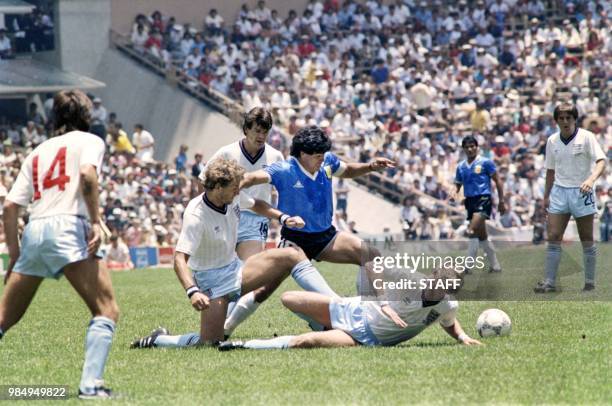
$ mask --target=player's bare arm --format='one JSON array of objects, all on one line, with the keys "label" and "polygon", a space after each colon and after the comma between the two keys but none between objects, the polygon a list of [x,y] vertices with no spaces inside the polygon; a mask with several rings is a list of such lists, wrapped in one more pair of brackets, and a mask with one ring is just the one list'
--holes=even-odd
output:
[{"label": "player's bare arm", "polygon": [[290,216],[273,207],[263,200],[255,199],[255,203],[251,210],[260,215],[272,219],[276,219],[284,225],[288,227],[295,228],[303,228],[305,224],[304,220],[298,216]]},{"label": "player's bare arm", "polygon": [[585,193],[584,194],[592,192],[594,184],[598,178],[602,175],[605,169],[606,163],[605,159],[601,159],[597,161],[594,169],[590,176],[581,184],[580,189],[581,193]]},{"label": "player's bare arm", "polygon": [[373,269],[373,261],[369,261],[363,266],[366,272],[371,285],[375,292],[377,299],[380,301],[381,311],[399,327],[402,328],[406,328],[408,325],[391,306],[390,306],[386,296],[385,290],[381,288],[377,289],[375,284],[373,282],[374,278],[381,276],[375,273]]},{"label": "player's bare arm", "polygon": [[499,178],[499,177],[496,171],[491,177],[496,187],[498,194],[499,203],[498,204],[498,209],[501,215],[505,214],[506,210],[504,199],[503,184]]},{"label": "player's bare arm", "polygon": [[80,166],[81,190],[86,204],[92,227],[90,233],[88,243],[88,251],[89,255],[94,255],[97,251],[101,243],[101,239],[102,233],[100,225],[99,206],[98,178],[95,166],[88,164]]},{"label": "player's bare arm", "polygon": [[547,208],[549,207],[549,201],[550,195],[554,182],[555,174],[555,170],[553,169],[547,169],[546,174],[545,184],[544,199],[544,207]]},{"label": "player's bare arm", "polygon": [[3,215],[5,238],[9,256],[9,262],[7,271],[4,277],[4,283],[5,285],[20,254],[20,250],[18,236],[18,225],[19,205],[9,200],[6,200],[3,209]]},{"label": "player's bare arm", "polygon": [[391,168],[396,166],[395,162],[389,159],[381,157],[377,157],[372,161],[368,163],[347,163],[344,172],[339,176],[342,178],[353,178],[361,176],[366,174],[372,172],[387,168]]},{"label": "player's bare arm", "polygon": [[261,184],[269,183],[271,179],[269,174],[263,170],[257,170],[259,171],[250,172],[245,174],[240,184],[240,189],[242,189]]},{"label": "player's bare arm", "polygon": [[463,344],[468,346],[473,345],[482,345],[481,342],[468,336],[462,328],[459,322],[455,318],[454,324],[449,327],[442,326],[446,333],[456,340],[460,341]]},{"label": "player's bare arm", "polygon": [[182,252],[176,251],[174,257],[174,271],[182,286],[185,290],[189,298],[194,309],[200,311],[209,307],[210,302],[208,297],[204,293],[200,292],[194,281],[191,273],[187,265],[190,255]]}]

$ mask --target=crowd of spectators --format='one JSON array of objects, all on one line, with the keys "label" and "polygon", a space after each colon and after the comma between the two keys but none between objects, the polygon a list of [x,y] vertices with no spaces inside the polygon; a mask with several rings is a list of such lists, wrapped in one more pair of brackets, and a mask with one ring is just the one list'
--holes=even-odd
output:
[{"label": "crowd of spectators", "polygon": [[[261,0],[253,10],[245,4],[230,25],[212,8],[200,27],[182,24],[156,10],[151,16],[137,15],[131,37],[134,49],[162,62],[169,69],[176,69],[189,84],[224,94],[242,103],[246,110],[261,105],[273,110],[277,124],[291,135],[305,124],[316,124],[328,130],[337,150],[350,160],[365,161],[378,154],[397,160],[399,166],[386,172],[395,188],[405,194],[416,190],[447,203],[457,162],[463,157],[458,143],[465,133],[476,133],[483,155],[494,159],[505,186],[508,214],[496,217],[499,227],[536,224],[544,188],[544,148],[547,137],[557,130],[551,112],[560,100],[573,99],[583,119],[581,125],[596,133],[606,152],[610,151],[612,135],[608,80],[610,76],[609,2],[599,1],[485,0],[452,2],[399,0],[387,5],[378,0],[364,1],[311,0],[301,15],[292,10],[284,17]],[[430,210],[417,198],[414,203],[420,218],[452,214],[440,206]],[[608,196],[612,180],[609,174],[596,188],[602,207]]]}]

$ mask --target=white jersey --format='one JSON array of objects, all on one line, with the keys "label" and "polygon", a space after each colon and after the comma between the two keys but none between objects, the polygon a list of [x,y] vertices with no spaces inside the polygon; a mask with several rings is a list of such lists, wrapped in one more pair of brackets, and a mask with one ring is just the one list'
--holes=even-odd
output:
[{"label": "white jersey", "polygon": [[80,166],[87,164],[94,165],[99,175],[105,150],[105,145],[101,138],[89,133],[78,131],[72,131],[61,136],[55,137],[44,142],[36,148],[26,157],[16,181],[8,194],[7,199],[21,206],[30,206],[29,212],[32,219],[61,215],[73,215],[89,218],[88,210],[80,189]]},{"label": "white jersey", "polygon": [[241,192],[232,203],[222,208],[216,207],[207,199],[205,194],[201,194],[190,201],[184,212],[181,232],[176,247],[176,251],[190,255],[188,262],[189,267],[194,271],[203,271],[223,267],[231,263],[236,257],[235,248],[237,241],[237,234],[240,215],[240,207],[251,208],[255,201],[247,195]]},{"label": "white jersey", "polygon": [[[451,327],[455,322],[458,303],[447,295],[439,302],[425,302],[422,298],[422,289],[413,289],[399,297],[394,297],[394,301],[389,301],[389,306],[396,311],[400,318],[406,322],[407,328],[400,328],[387,316],[382,311],[379,301],[362,301],[362,307],[370,330],[383,345],[393,345],[413,338],[437,320],[443,327]],[[410,278],[417,281],[425,276],[418,274],[412,274]]]},{"label": "white jersey", "polygon": [[594,134],[590,131],[578,128],[574,136],[570,138],[569,142],[565,143],[558,132],[549,137],[546,146],[546,168],[555,171],[554,185],[569,188],[575,188],[580,186],[590,175],[593,164],[599,160],[607,159]]},{"label": "white jersey", "polygon": [[[252,158],[243,146],[244,139],[238,141],[220,148],[211,158],[209,162],[219,157],[236,160],[240,166],[244,168],[247,172],[251,172],[259,170],[271,165],[276,162],[285,160],[282,153],[274,148],[267,144]],[[272,185],[268,184],[261,184],[242,190],[247,194],[254,199],[262,200],[271,205],[271,199]],[[200,181],[204,180],[205,168],[199,175]],[[240,206],[243,211],[248,208]]]}]

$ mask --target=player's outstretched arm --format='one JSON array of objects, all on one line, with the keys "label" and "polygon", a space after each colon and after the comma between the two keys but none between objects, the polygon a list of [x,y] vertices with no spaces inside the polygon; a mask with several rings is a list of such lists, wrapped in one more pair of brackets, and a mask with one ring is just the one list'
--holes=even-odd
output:
[{"label": "player's outstretched arm", "polygon": [[263,170],[256,170],[258,171],[249,172],[245,174],[240,184],[240,189],[242,189],[257,185],[262,184],[270,183],[271,179],[269,174]]},{"label": "player's outstretched arm", "polygon": [[479,341],[470,337],[465,333],[457,319],[456,318],[454,322],[451,326],[447,327],[441,324],[442,328],[446,331],[446,333],[463,344],[468,346],[473,345],[481,345],[483,344]]},{"label": "player's outstretched arm", "polygon": [[271,206],[266,202],[258,199],[254,199],[254,205],[250,209],[256,213],[262,216],[272,219],[276,219],[283,225],[293,228],[303,228],[305,224],[304,220],[298,216],[290,216]]},{"label": "player's outstretched arm", "polygon": [[210,303],[208,297],[202,293],[194,281],[191,273],[187,265],[190,255],[176,250],[174,257],[174,269],[175,273],[191,302],[192,306],[198,311],[208,308]]},{"label": "player's outstretched arm", "polygon": [[9,264],[4,279],[4,283],[5,285],[20,254],[20,250],[18,238],[18,225],[19,205],[9,200],[6,200],[3,209],[3,217],[5,237],[7,247],[9,256]]},{"label": "player's outstretched arm", "polygon": [[100,225],[99,202],[98,177],[95,166],[90,164],[85,164],[80,167],[80,185],[82,193],[88,212],[91,224],[92,225],[88,239],[88,251],[89,255],[94,255],[98,250],[101,243],[102,233]]},{"label": "player's outstretched arm", "polygon": [[377,157],[372,161],[368,163],[350,163],[346,164],[346,168],[339,177],[346,178],[353,178],[364,175],[371,172],[379,170],[396,166],[395,162],[389,159],[381,157]]}]

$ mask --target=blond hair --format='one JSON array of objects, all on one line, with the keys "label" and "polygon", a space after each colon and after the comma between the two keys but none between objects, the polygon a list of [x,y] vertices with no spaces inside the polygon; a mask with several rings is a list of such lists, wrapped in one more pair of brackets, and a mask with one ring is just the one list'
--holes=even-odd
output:
[{"label": "blond hair", "polygon": [[208,163],[205,172],[203,184],[206,190],[211,190],[217,187],[225,187],[235,182],[242,180],[245,171],[234,159],[217,158]]}]

